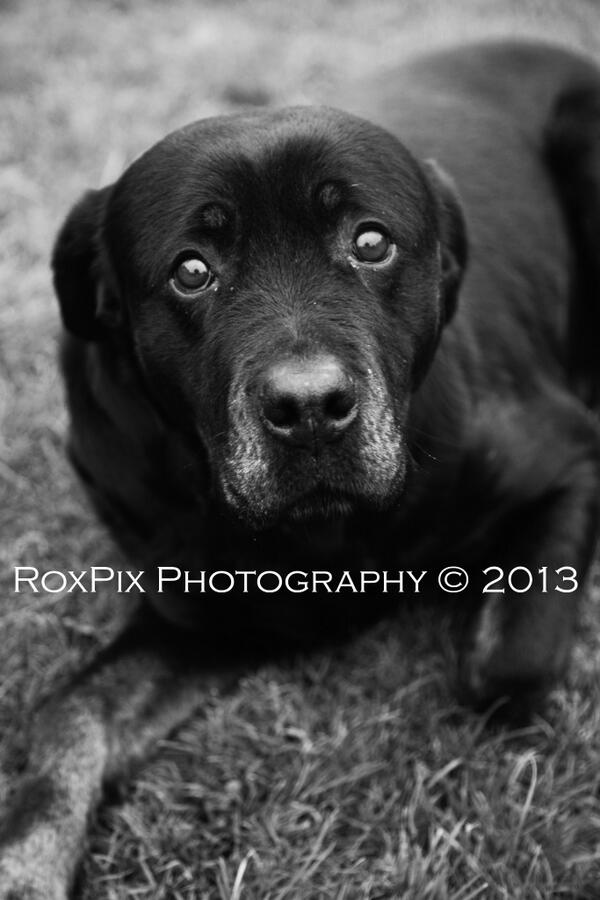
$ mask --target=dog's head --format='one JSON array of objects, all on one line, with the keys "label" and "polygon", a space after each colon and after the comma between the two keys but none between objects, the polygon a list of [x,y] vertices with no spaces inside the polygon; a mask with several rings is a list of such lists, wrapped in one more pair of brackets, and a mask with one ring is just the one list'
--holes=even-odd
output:
[{"label": "dog's head", "polygon": [[125,334],[157,410],[170,426],[204,445],[217,495],[240,517],[259,525],[284,517],[296,519],[361,508],[384,508],[398,500],[407,463],[406,424],[411,397],[431,362],[443,326],[453,311],[466,252],[463,218],[450,182],[434,165],[418,163],[395,137],[368,122],[329,108],[297,108],[205,120],[173,133],[136,161],[113,186],[86,195],[70,214],[58,238],[54,256],[55,283],[66,328],[85,340],[109,340]]}]

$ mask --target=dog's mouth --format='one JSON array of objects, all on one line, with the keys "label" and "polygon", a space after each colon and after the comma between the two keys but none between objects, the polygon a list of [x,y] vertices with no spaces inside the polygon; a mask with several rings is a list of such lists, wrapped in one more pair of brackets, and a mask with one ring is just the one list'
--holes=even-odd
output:
[{"label": "dog's mouth", "polygon": [[347,518],[365,505],[359,496],[346,491],[334,490],[325,485],[309,491],[292,502],[285,505],[279,512],[279,518],[283,521],[289,521],[294,523],[307,522],[314,520],[333,520]]},{"label": "dog's mouth", "polygon": [[318,482],[297,492],[282,491],[280,495],[273,491],[249,493],[240,490],[235,481],[225,480],[221,486],[222,499],[230,515],[251,528],[258,531],[276,526],[300,526],[306,530],[324,525],[332,527],[358,516],[384,512],[394,507],[399,501],[404,483],[403,471],[399,469],[397,477],[387,484],[385,492],[372,491],[367,484],[362,486],[354,484],[349,489],[324,482]]},{"label": "dog's mouth", "polygon": [[259,529],[279,524],[294,524],[340,520],[347,518],[366,505],[359,496],[349,491],[338,490],[326,485],[316,486],[298,495],[281,497],[277,499],[271,494],[266,498],[259,494],[249,495],[239,490],[235,483],[227,479],[222,485],[222,499],[230,514]]}]

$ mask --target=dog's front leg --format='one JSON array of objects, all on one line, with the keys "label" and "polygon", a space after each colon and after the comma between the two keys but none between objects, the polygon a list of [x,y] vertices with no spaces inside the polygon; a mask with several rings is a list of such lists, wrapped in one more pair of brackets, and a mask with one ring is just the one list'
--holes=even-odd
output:
[{"label": "dog's front leg", "polygon": [[0,824],[0,900],[66,900],[82,850],[89,815],[99,801],[104,783],[116,777],[138,758],[142,758],[152,745],[191,713],[203,694],[199,685],[222,684],[236,674],[219,675],[199,646],[182,646],[165,626],[156,627],[138,623],[133,625],[78,678],[43,706],[33,723],[28,771],[16,789]]},{"label": "dog's front leg", "polygon": [[[587,458],[562,461],[562,477],[547,485],[546,490],[507,523],[498,565],[486,567],[484,597],[462,657],[462,681],[470,700],[482,707],[503,696],[512,700],[512,711],[527,711],[531,705],[563,672],[568,660],[579,596],[584,588],[598,532],[599,462],[590,454]],[[544,469],[543,459],[539,456],[538,471],[530,476],[534,483]]]}]

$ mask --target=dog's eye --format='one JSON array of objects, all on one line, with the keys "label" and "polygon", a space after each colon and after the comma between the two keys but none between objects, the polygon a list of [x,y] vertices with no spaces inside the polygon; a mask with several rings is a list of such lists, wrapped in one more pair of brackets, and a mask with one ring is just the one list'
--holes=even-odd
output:
[{"label": "dog's eye", "polygon": [[192,294],[206,289],[211,283],[213,279],[213,275],[210,268],[204,260],[198,256],[191,256],[180,261],[176,267],[170,282],[179,293]]},{"label": "dog's eye", "polygon": [[389,237],[382,231],[373,226],[366,226],[359,230],[356,235],[354,241],[354,253],[357,258],[364,262],[380,262],[388,255],[391,244]]}]

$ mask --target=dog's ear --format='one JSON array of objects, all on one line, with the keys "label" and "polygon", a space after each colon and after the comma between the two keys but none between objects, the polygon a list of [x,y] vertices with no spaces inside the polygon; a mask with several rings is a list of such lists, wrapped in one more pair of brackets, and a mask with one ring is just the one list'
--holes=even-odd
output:
[{"label": "dog's ear", "polygon": [[102,253],[100,233],[106,205],[111,188],[106,188],[86,192],[70,212],[58,234],[52,256],[55,289],[59,302],[63,322],[67,330],[78,337],[88,340],[99,340],[105,335],[107,328],[115,325],[119,317],[117,300],[101,274]]},{"label": "dog's ear", "polygon": [[454,181],[434,160],[426,160],[424,164],[426,177],[435,197],[437,209],[438,225],[440,231],[442,280],[441,287],[442,300],[444,305],[445,321],[449,320],[455,311],[462,277],[467,264],[468,248],[466,221]]}]

